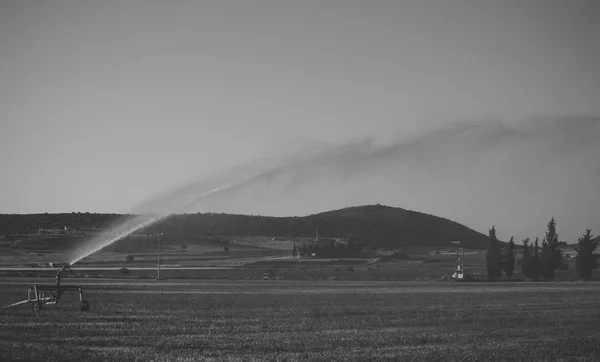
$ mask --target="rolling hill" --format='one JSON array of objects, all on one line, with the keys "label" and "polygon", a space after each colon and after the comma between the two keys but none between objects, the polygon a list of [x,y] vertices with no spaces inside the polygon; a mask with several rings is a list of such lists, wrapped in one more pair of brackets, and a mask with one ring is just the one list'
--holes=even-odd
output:
[{"label": "rolling hill", "polygon": [[[158,223],[140,231],[142,233],[163,232],[166,240],[181,241],[197,239],[198,236],[219,236],[250,235],[300,237],[314,236],[316,226],[321,237],[338,237],[377,247],[397,248],[413,246],[434,247],[450,247],[453,240],[460,240],[464,247],[472,249],[487,249],[487,236],[451,220],[423,213],[378,204],[345,208],[301,217],[274,217],[207,213],[173,215]],[[65,227],[81,237],[92,229],[105,229],[115,222],[130,215],[85,213],[61,214],[0,214],[0,238],[8,241],[17,237],[21,234],[48,233],[51,228],[58,238]]]}]

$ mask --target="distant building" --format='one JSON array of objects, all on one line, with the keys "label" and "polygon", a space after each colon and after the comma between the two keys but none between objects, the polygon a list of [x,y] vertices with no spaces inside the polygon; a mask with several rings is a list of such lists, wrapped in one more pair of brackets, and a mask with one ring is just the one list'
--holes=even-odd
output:
[{"label": "distant building", "polygon": [[88,228],[84,227],[79,228],[79,231],[92,232],[96,231],[96,232],[101,230],[102,229],[96,228],[92,226],[93,227]]},{"label": "distant building", "polygon": [[39,228],[37,231],[38,234],[65,234],[65,229],[53,229]]}]

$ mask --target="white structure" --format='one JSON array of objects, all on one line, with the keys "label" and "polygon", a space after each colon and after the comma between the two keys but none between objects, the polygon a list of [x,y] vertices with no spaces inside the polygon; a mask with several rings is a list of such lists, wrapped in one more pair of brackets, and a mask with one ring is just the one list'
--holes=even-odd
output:
[{"label": "white structure", "polygon": [[455,271],[452,276],[453,280],[455,281],[464,279],[464,248],[459,248],[460,242],[461,241],[452,241],[452,243],[456,245],[456,267]]}]

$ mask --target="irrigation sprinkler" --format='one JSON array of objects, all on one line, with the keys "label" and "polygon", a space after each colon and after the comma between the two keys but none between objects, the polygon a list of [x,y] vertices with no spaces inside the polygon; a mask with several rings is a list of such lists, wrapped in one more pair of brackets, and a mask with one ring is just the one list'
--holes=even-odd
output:
[{"label": "irrigation sprinkler", "polygon": [[459,248],[460,242],[461,241],[452,241],[453,244],[456,245],[456,267],[455,271],[452,276],[454,282],[455,281],[463,281],[464,279],[464,248]]},{"label": "irrigation sprinkler", "polygon": [[264,271],[264,275],[263,279],[265,280],[270,279],[275,279],[275,270],[273,269],[267,269]]},{"label": "irrigation sprinkler", "polygon": [[[26,304],[30,304],[32,306],[33,310],[39,313],[44,305],[58,304],[61,297],[65,292],[79,292],[80,302],[80,311],[89,311],[89,302],[83,299],[83,287],[79,285],[61,285],[61,274],[67,270],[72,273],[72,271],[69,264],[60,264],[61,267],[56,274],[56,285],[34,285],[28,289],[28,298],[24,300],[2,307],[4,308],[11,308]],[[53,266],[56,265],[52,263],[49,265]]]},{"label": "irrigation sprinkler", "polygon": [[156,280],[160,280],[160,258],[161,240],[161,236],[164,234],[162,233],[157,233],[158,240],[157,251],[157,273]]}]

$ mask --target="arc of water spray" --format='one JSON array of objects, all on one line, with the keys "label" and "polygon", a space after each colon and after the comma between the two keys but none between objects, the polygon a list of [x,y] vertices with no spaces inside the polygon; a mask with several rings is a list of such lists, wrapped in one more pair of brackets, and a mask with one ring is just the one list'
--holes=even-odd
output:
[{"label": "arc of water spray", "polygon": [[[177,206],[170,207],[158,215],[141,215],[125,221],[112,229],[114,233],[94,238],[73,253],[69,263],[73,264],[88,256],[93,254],[136,231],[149,226],[171,215],[189,205],[216,194],[231,191],[236,188],[245,187],[257,181],[269,181],[273,178],[294,171],[298,172],[307,168],[317,168],[321,167],[330,168],[335,172],[343,175],[356,173],[362,169],[371,167],[371,164],[376,165],[375,159],[386,159],[395,156],[398,151],[402,152],[402,147],[398,148],[399,145],[376,147],[373,143],[373,139],[368,137],[334,145],[316,152],[309,152],[303,155],[285,159],[279,164],[266,170],[260,170],[240,179],[195,195],[189,196]],[[361,167],[353,165],[358,160]]]},{"label": "arc of water spray", "polygon": [[[394,164],[401,160],[418,166],[437,159],[438,155],[459,144],[461,150],[468,151],[456,154],[462,158],[466,155],[480,155],[492,145],[496,145],[503,141],[528,142],[528,148],[531,144],[546,145],[557,138],[569,140],[576,138],[579,146],[581,135],[596,134],[599,130],[600,118],[595,117],[591,119],[576,120],[571,119],[534,122],[519,126],[507,127],[501,123],[461,124],[426,132],[422,135],[384,145],[375,144],[371,138],[360,139],[341,143],[316,151],[298,152],[295,157],[284,157],[277,166],[266,169],[262,168],[246,176],[196,194],[190,191],[204,187],[205,183],[188,185],[150,202],[161,209],[158,215],[141,215],[125,221],[111,229],[111,235],[107,234],[91,239],[76,250],[70,258],[70,263],[73,264],[138,230],[151,225],[200,200],[219,194],[250,186],[255,182],[268,181],[292,171],[297,178],[307,177],[305,170],[322,169],[335,175],[352,176]],[[218,182],[228,179],[217,178],[208,182]],[[170,201],[176,204],[167,206]],[[474,141],[465,143],[466,139]],[[313,179],[311,171],[309,179]]]},{"label": "arc of water spray", "polygon": [[236,180],[189,197],[178,205],[156,215],[141,215],[125,221],[113,228],[113,232],[108,235],[105,234],[95,238],[84,244],[73,253],[68,263],[72,265],[138,230],[142,229],[162,220],[189,205],[211,196],[221,193],[226,192],[239,187],[243,187],[255,181],[263,180],[267,180],[278,175],[303,166],[310,165],[313,161],[318,160],[326,164],[336,157],[337,153],[347,147],[357,143],[363,143],[370,140],[361,139],[334,145],[316,152],[307,152],[309,155],[289,158],[281,163],[267,169],[263,169]]},{"label": "arc of water spray", "polygon": [[226,191],[273,172],[278,168],[275,168],[271,170],[255,173],[235,182],[220,186],[194,196],[182,202],[178,207],[174,207],[170,210],[157,215],[142,215],[126,221],[116,227],[117,232],[109,236],[105,235],[93,239],[82,248],[74,252],[68,264],[72,265],[78,262],[84,258],[99,251],[104,248],[136,231],[142,229],[162,220],[176,212],[176,211],[200,200],[215,194]]}]

